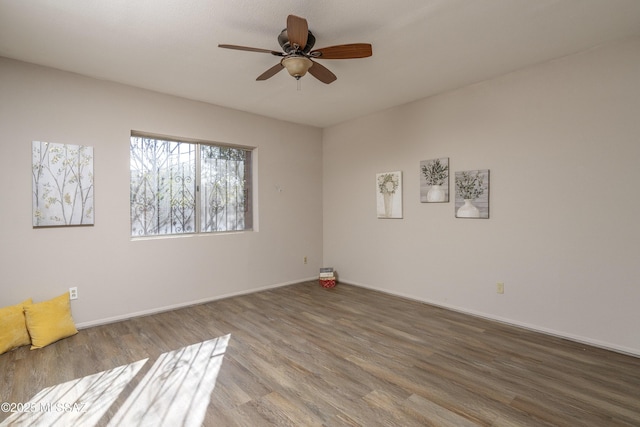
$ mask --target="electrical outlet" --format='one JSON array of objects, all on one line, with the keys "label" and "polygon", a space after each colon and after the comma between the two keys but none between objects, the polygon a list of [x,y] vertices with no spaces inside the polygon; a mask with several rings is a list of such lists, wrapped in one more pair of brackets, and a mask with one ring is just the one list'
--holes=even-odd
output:
[{"label": "electrical outlet", "polygon": [[307,261],[307,256],[304,256],[303,261],[304,264],[307,264],[308,260]]},{"label": "electrical outlet", "polygon": [[73,300],[78,299],[78,288],[76,287],[70,287],[69,290],[70,300]]},{"label": "electrical outlet", "polygon": [[499,281],[496,285],[496,292],[499,294],[504,294],[504,283],[500,282]]}]

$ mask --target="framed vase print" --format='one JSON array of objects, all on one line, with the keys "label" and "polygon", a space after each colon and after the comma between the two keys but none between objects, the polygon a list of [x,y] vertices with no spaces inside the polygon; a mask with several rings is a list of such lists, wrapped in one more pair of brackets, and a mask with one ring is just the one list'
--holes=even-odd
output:
[{"label": "framed vase print", "polygon": [[93,148],[88,146],[32,141],[32,227],[43,227],[85,225],[94,225],[93,172]]},{"label": "framed vase print", "polygon": [[455,172],[455,214],[456,218],[464,218],[489,219],[489,169],[483,170],[474,170]]},{"label": "framed vase print", "polygon": [[383,219],[398,219],[402,218],[402,174],[400,170],[395,172],[376,173],[376,191],[377,217]]},{"label": "framed vase print", "polygon": [[420,201],[423,203],[444,203],[449,202],[449,157],[420,161]]}]

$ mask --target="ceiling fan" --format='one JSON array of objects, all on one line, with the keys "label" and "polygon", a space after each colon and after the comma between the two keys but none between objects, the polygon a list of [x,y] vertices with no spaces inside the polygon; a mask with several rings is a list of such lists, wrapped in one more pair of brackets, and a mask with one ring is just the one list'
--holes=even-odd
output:
[{"label": "ceiling fan", "polygon": [[277,38],[283,52],[265,49],[225,44],[219,44],[218,47],[223,48],[273,54],[272,55],[282,57],[281,61],[257,77],[258,81],[265,80],[275,75],[285,67],[291,76],[298,80],[308,72],[326,85],[331,83],[338,78],[328,69],[313,59],[341,59],[364,58],[372,55],[372,49],[371,44],[363,43],[358,43],[338,45],[312,50],[316,40],[313,34],[309,31],[306,19],[290,14],[287,19],[287,26]]}]

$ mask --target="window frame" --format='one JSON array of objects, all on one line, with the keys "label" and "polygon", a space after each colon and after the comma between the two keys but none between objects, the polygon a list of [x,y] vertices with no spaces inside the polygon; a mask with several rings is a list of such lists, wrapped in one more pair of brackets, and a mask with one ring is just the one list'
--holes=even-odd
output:
[{"label": "window frame", "polygon": [[[130,187],[129,194],[130,198],[129,205],[129,235],[132,240],[197,236],[214,235],[234,233],[240,233],[254,231],[256,222],[255,215],[256,214],[254,188],[256,188],[254,181],[254,171],[256,163],[257,147],[219,142],[185,137],[178,137],[132,130],[129,139],[129,181]],[[193,144],[195,148],[195,161],[194,216],[194,231],[189,231],[166,233],[133,235],[132,210],[134,206],[131,202],[132,171],[131,166],[131,148],[132,138],[144,138],[169,142]],[[211,146],[223,148],[229,148],[246,151],[247,155],[244,164],[244,183],[243,187],[245,204],[244,215],[244,228],[239,229],[216,231],[202,231],[202,195],[201,191],[202,183],[202,146]]]}]

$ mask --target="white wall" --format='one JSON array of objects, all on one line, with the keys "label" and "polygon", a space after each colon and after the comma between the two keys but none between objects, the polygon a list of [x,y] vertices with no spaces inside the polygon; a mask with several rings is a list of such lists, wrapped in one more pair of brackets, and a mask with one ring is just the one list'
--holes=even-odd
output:
[{"label": "white wall", "polygon": [[[640,355],[640,198],[637,190],[640,177],[640,37],[516,72],[502,77],[369,116],[324,130],[323,156],[324,232],[324,264],[336,267],[341,280],[603,346]],[[491,169],[490,220],[455,219],[453,196],[447,204],[428,204],[419,202],[419,161],[449,156],[451,171]],[[404,181],[404,220],[376,219],[375,173],[402,170]],[[496,294],[496,282],[505,282],[505,295]]]},{"label": "white wall", "polygon": [[[270,119],[241,112],[0,58],[0,181],[4,190],[0,200],[0,306],[14,304],[28,297],[41,301],[63,293],[71,286],[79,287],[79,299],[72,303],[74,319],[82,326],[142,313],[298,281],[314,277],[321,263],[322,249],[321,130]],[[131,130],[258,147],[258,217],[259,231],[195,237],[131,241],[129,227],[129,138]],[[33,140],[94,146],[95,227],[33,229],[31,223],[31,144]],[[308,265],[302,264],[305,254],[308,258]]]}]

